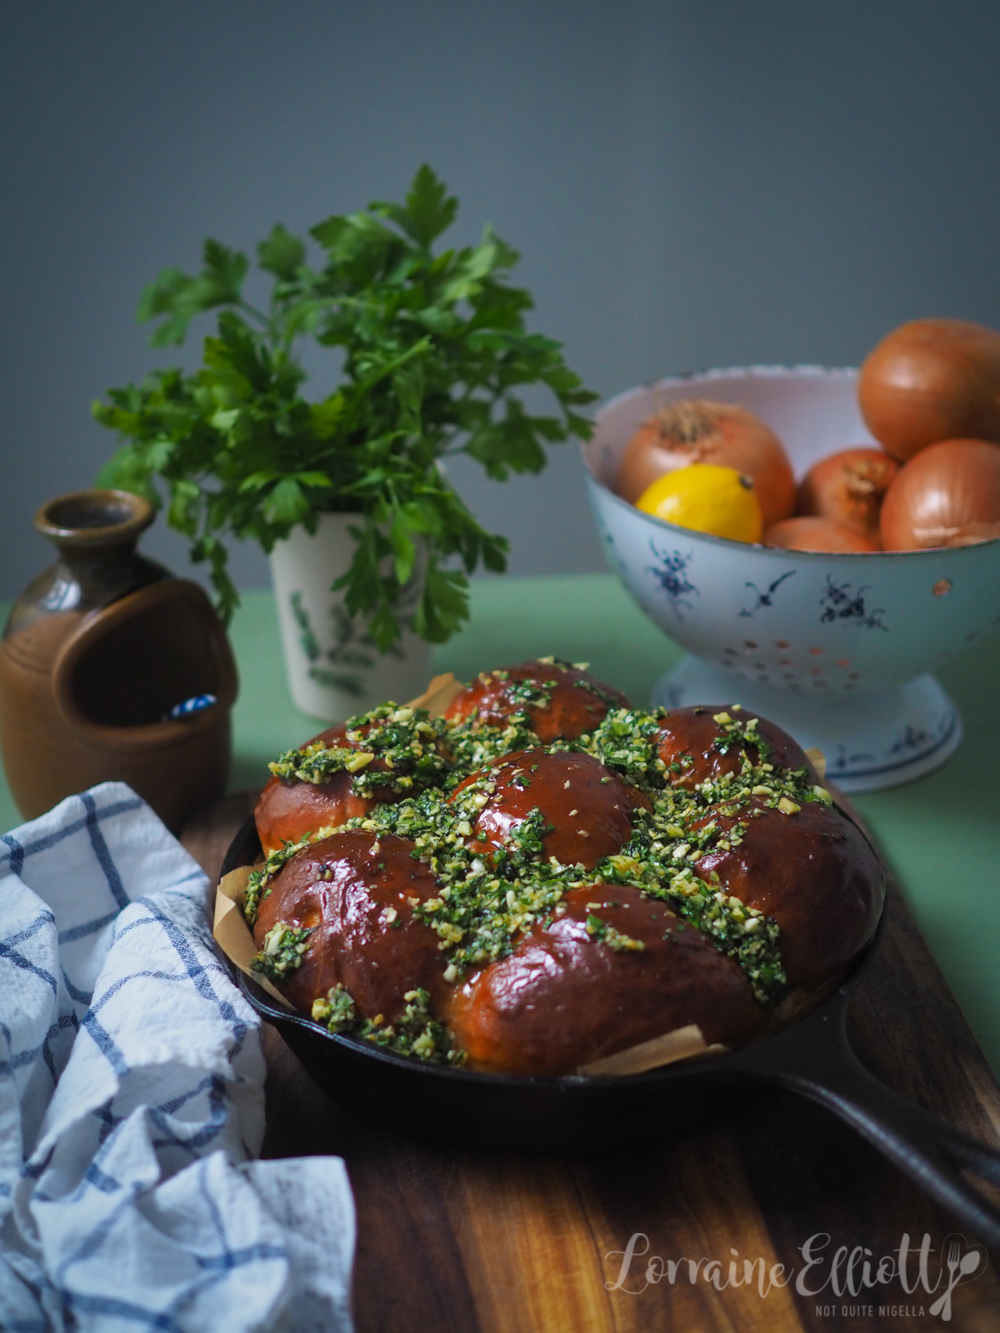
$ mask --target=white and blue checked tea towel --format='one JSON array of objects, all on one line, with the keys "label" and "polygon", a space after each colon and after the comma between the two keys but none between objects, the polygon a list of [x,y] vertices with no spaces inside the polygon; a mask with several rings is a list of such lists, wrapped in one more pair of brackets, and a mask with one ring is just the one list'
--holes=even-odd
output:
[{"label": "white and blue checked tea towel", "polygon": [[230,980],[213,947],[207,914],[209,886],[205,875],[144,803],[123,784],[107,783],[63,802],[48,814],[0,838],[0,1329],[15,1333],[164,1330],[168,1333],[350,1329],[349,1284],[354,1244],[353,1202],[343,1162],[335,1157],[255,1162],[262,1141],[264,1065],[257,1018]]}]

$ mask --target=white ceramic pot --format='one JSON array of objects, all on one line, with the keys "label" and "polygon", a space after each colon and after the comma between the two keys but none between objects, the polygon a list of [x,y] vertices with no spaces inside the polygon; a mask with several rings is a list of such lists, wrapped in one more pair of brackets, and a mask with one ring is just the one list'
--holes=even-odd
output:
[{"label": "white ceramic pot", "polygon": [[857,407],[856,369],[741,367],[668,380],[626,392],[602,407],[593,436],[583,449],[589,495],[608,560],[643,610],[690,654],[656,686],[655,704],[742,703],[787,727],[802,743],[825,751],[833,778],[848,791],[864,791],[908,781],[939,766],[954,751],[961,738],[961,717],[931,673],[1000,626],[1000,539],[962,548],[864,554],[804,553],[743,544],[680,528],[642,512],[613,493],[621,457],[635,429],[660,405],[688,397],[740,403],[763,418],[784,441],[798,478],[818,459],[839,449],[873,443]]},{"label": "white ceramic pot", "polygon": [[[322,514],[314,536],[299,526],[286,539],[277,543],[270,558],[289,687],[293,702],[306,713],[336,723],[387,700],[404,701],[417,695],[425,688],[429,674],[430,646],[412,632],[404,632],[402,639],[385,654],[380,653],[360,619],[348,615],[342,593],[331,591],[331,584],[346,571],[354,555],[355,542],[348,529],[359,524],[357,514]],[[411,613],[422,590],[418,577],[403,592],[400,612]]]}]

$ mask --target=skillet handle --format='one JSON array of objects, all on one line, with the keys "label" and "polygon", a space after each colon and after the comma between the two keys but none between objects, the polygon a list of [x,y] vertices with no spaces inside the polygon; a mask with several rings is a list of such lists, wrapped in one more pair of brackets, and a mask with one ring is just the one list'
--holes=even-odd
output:
[{"label": "skillet handle", "polygon": [[961,1174],[965,1168],[991,1184],[1000,1187],[1000,1152],[954,1127],[883,1084],[864,1067],[853,1052],[846,1034],[846,994],[841,1006],[817,1014],[760,1045],[737,1053],[734,1063],[749,1075],[778,1083],[828,1108],[852,1127],[974,1231],[989,1246],[1000,1251],[1000,1209]]}]

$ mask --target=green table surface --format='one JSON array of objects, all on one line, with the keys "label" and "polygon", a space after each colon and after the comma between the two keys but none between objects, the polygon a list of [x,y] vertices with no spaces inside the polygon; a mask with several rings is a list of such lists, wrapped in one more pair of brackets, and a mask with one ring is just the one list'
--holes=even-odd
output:
[{"label": "green table surface", "polygon": [[[1000,679],[1000,636],[993,637],[938,674],[964,716],[965,738],[956,755],[939,771],[902,787],[854,798],[902,887],[930,947],[995,1072],[1000,1073],[1000,789],[996,766],[1000,748],[1000,714],[993,694]],[[485,579],[472,584],[472,618],[464,631],[434,652],[433,669],[467,679],[481,670],[547,654],[590,663],[593,674],[624,691],[636,704],[647,703],[654,681],[678,660],[681,651],[645,618],[612,575],[575,575],[554,577]],[[302,741],[319,728],[290,701],[285,679],[274,600],[270,591],[247,592],[230,630],[240,670],[240,695],[234,712],[235,750],[230,789],[237,790],[261,785],[268,775],[266,763],[282,750]],[[0,789],[0,827],[9,828],[21,821],[5,784]]]}]

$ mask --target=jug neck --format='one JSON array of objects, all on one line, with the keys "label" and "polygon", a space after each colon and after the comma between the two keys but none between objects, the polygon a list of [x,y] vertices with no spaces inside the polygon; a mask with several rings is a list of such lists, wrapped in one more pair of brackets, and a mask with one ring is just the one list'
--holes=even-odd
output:
[{"label": "jug neck", "polygon": [[136,552],[138,537],[154,521],[155,511],[147,500],[131,493],[112,490],[86,490],[59,496],[43,505],[35,517],[35,527],[56,546],[60,559],[34,579],[13,607],[5,629],[5,637],[34,623],[41,617],[61,612],[85,613],[107,605],[135,589],[170,576],[166,569]]},{"label": "jug neck", "polygon": [[153,521],[156,512],[146,499],[127,492],[112,490],[86,490],[57,497],[41,507],[35,517],[35,527],[55,544],[65,562],[72,568],[91,570],[99,566],[127,561],[134,552],[139,536]]},{"label": "jug neck", "polygon": [[137,587],[164,576],[167,571],[135,554],[138,537],[153,523],[155,512],[152,505],[143,497],[119,490],[86,490],[61,496],[47,502],[36,514],[34,526],[58,548],[65,572],[78,587],[78,595],[70,594],[79,609],[91,609],[105,605]]}]

